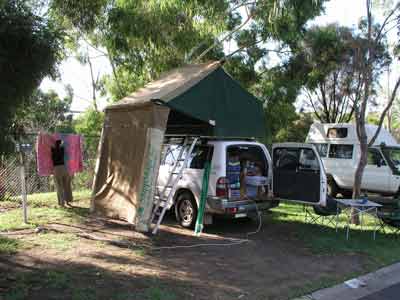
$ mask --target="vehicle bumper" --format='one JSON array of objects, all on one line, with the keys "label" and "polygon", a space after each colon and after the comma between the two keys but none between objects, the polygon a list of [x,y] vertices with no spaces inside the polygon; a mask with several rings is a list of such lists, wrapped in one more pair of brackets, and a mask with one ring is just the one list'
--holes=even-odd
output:
[{"label": "vehicle bumper", "polygon": [[211,197],[206,200],[208,205],[207,210],[208,213],[223,215],[228,216],[234,218],[246,217],[250,217],[256,215],[257,211],[264,211],[274,207],[278,206],[279,201],[273,200],[250,200],[228,201],[227,199],[215,197]]}]

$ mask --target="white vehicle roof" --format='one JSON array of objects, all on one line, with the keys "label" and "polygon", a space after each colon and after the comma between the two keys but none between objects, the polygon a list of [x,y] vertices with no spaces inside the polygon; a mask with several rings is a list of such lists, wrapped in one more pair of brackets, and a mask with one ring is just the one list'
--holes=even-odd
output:
[{"label": "white vehicle roof", "polygon": [[291,142],[286,142],[284,143],[279,143],[273,144],[273,148],[288,147],[305,148],[313,148],[314,146],[310,144],[303,143]]},{"label": "white vehicle roof", "polygon": [[240,144],[253,145],[260,145],[260,143],[253,140],[247,140],[243,139],[243,140],[238,139],[234,140],[223,140],[213,139],[215,140],[210,140],[209,139],[208,144],[213,144],[223,145],[227,146]]},{"label": "white vehicle roof", "polygon": [[[306,142],[311,143],[322,143],[331,142],[345,144],[359,144],[355,124],[341,123],[315,123],[311,125],[308,135],[307,134]],[[383,143],[389,146],[398,146],[397,142],[394,138],[386,129],[382,127],[378,136],[373,145],[379,145]],[[347,128],[347,136],[342,138],[340,137],[328,137],[328,130],[331,128]],[[379,126],[367,124],[366,129],[369,142]]]}]

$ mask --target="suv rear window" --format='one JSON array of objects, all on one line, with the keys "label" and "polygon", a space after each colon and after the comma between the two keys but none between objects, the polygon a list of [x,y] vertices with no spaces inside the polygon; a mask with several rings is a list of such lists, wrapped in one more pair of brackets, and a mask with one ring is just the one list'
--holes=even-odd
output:
[{"label": "suv rear window", "polygon": [[262,173],[260,176],[267,176],[268,172],[268,165],[266,159],[265,154],[263,150],[260,146],[254,145],[248,145],[242,144],[244,145],[232,145],[227,148],[227,164],[232,156],[237,156],[240,162],[241,168],[244,169],[248,163],[249,164],[254,165],[260,169]]}]

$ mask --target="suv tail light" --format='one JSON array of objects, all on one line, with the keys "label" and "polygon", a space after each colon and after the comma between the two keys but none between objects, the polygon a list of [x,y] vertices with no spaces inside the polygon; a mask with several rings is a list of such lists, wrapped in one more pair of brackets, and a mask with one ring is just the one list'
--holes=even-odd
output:
[{"label": "suv tail light", "polygon": [[225,177],[219,177],[216,183],[216,196],[219,197],[228,197],[228,179]]}]

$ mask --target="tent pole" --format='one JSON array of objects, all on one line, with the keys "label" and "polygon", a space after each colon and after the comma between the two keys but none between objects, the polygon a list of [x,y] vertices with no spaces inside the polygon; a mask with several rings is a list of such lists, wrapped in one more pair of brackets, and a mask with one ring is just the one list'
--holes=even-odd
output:
[{"label": "tent pole", "polygon": [[200,200],[198,213],[196,221],[195,230],[195,234],[196,236],[200,236],[202,232],[203,228],[203,221],[205,208],[208,192],[209,179],[211,166],[211,152],[212,154],[211,148],[208,149],[207,158],[205,164],[203,176],[202,181],[202,185],[201,196]]}]

